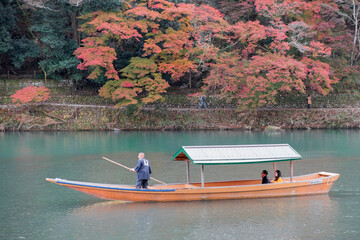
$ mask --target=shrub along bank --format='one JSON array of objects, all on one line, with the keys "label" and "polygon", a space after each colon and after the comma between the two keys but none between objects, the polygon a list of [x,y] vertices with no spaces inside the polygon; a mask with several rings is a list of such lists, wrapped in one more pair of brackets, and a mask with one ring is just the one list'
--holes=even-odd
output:
[{"label": "shrub along bank", "polygon": [[72,131],[83,130],[189,130],[194,129],[233,130],[233,129],[260,130],[268,129],[272,130],[285,129],[305,129],[314,128],[318,129],[343,128],[360,128],[360,109],[356,108],[299,109],[268,109],[250,110],[220,109],[176,108],[153,108],[155,109],[146,108],[139,111],[130,108],[126,109],[117,109],[112,107],[98,106],[56,106],[47,104],[39,105],[3,106],[0,110],[0,131],[25,131],[48,130],[68,130]]}]

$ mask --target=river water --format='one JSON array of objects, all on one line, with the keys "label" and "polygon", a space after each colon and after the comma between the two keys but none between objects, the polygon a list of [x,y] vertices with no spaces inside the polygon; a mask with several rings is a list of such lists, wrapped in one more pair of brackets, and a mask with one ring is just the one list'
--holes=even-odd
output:
[{"label": "river water", "polygon": [[[311,131],[286,131],[273,133],[237,131],[127,132],[70,132],[0,133],[0,208],[0,239],[89,239],[93,240],[112,239],[205,239],[360,239],[360,190],[359,181],[360,159],[360,130],[313,130]],[[323,171],[340,173],[340,177],[327,195],[264,199],[163,203],[129,203],[103,200],[44,181],[46,177],[95,182],[130,184],[135,184],[135,175],[118,166],[103,160],[102,155],[130,167],[134,167],[137,161],[137,153],[143,150],[150,161],[153,172],[152,177],[168,183],[186,182],[186,169],[184,163],[171,161],[172,156],[183,145],[248,144],[261,144],[288,143],[302,155],[303,159],[294,162],[294,175]],[[262,169],[272,170],[272,164],[250,164],[252,165],[205,166],[205,181],[258,178]],[[200,166],[191,166],[191,181],[200,181]],[[289,163],[278,163],[277,167],[281,170],[284,176],[289,176]],[[157,183],[150,181],[150,185]]]}]

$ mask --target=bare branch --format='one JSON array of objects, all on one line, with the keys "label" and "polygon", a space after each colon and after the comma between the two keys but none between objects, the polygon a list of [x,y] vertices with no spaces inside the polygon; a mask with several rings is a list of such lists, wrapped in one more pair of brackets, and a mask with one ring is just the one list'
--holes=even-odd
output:
[{"label": "bare branch", "polygon": [[320,5],[329,9],[332,10],[339,15],[352,21],[353,23],[354,21],[354,19],[349,16],[349,15],[338,10],[337,10],[331,6],[327,4],[322,4]]},{"label": "bare branch", "polygon": [[86,0],[69,0],[69,4],[73,6],[80,7],[78,6],[82,5],[82,3]]},{"label": "bare branch", "polygon": [[48,10],[57,12],[58,10],[53,9],[49,7],[45,6],[48,1],[49,3],[49,0],[23,0],[25,3],[36,8],[48,9],[46,10]]},{"label": "bare branch", "polygon": [[290,24],[288,26],[291,31],[291,37],[290,35],[291,42],[289,42],[289,45],[294,47],[300,51],[302,53],[304,53],[308,51],[308,47],[305,44],[301,43],[305,39],[313,34],[311,31],[311,29],[308,25],[301,21],[297,21]]}]

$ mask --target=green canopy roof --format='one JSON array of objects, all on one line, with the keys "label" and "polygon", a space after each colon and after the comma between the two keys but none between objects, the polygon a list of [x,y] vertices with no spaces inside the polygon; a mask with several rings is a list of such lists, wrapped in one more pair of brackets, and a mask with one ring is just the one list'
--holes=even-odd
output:
[{"label": "green canopy roof", "polygon": [[243,164],[256,163],[275,162],[296,160],[301,159],[301,155],[294,150],[289,144],[263,144],[261,145],[220,145],[198,146],[182,146],[175,154],[172,159],[175,161],[190,161],[196,164],[204,165],[227,164]]}]

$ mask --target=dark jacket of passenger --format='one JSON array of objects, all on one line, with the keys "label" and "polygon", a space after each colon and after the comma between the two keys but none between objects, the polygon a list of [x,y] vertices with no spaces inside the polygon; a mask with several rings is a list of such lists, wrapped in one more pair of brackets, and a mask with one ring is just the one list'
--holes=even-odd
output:
[{"label": "dark jacket of passenger", "polygon": [[270,181],[267,175],[263,177],[262,180],[262,184],[266,184],[270,183]]}]

